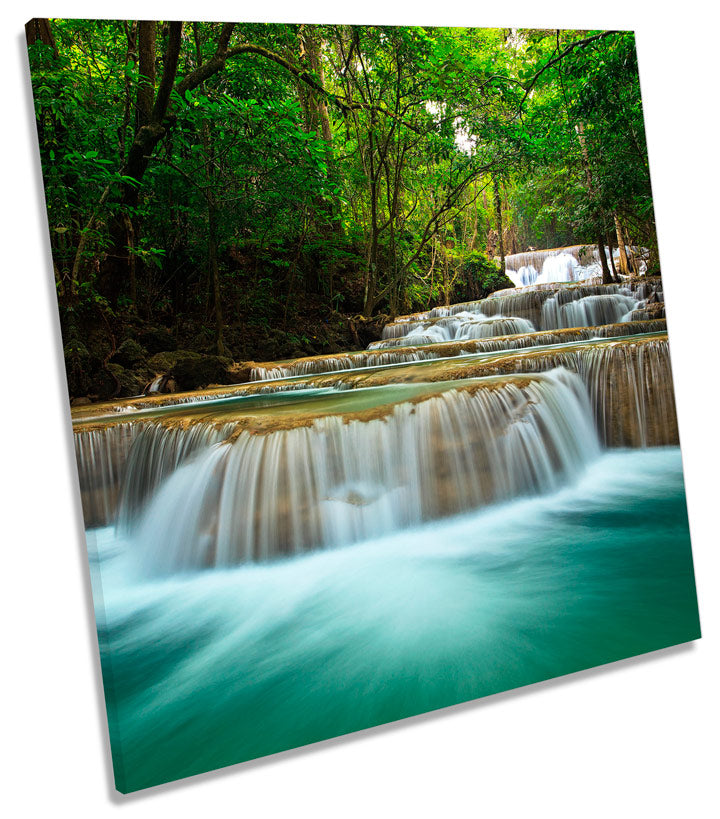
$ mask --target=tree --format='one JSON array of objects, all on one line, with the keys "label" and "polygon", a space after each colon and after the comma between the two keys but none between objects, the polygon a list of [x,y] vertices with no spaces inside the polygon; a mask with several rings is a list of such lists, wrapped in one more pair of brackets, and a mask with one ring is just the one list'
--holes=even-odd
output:
[{"label": "tree", "polygon": [[54,263],[64,331],[84,338],[100,323],[109,341],[97,340],[99,361],[106,361],[131,326],[162,324],[184,347],[248,357],[269,344],[278,355],[343,343],[336,336],[380,313],[397,313],[468,298],[484,289],[486,256],[503,258],[518,249],[578,244],[618,245],[620,275],[635,270],[632,247],[648,247],[656,260],[656,242],[633,39],[629,33],[422,27],[190,23],[155,21],[36,20],[27,31]]}]

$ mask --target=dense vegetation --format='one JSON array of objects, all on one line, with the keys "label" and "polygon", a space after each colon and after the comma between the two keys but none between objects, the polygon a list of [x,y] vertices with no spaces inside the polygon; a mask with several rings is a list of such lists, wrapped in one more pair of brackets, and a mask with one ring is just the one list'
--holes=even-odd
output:
[{"label": "dense vegetation", "polygon": [[509,284],[503,273],[504,255],[534,247],[625,241],[651,248],[651,267],[657,264],[653,211],[633,35],[621,32],[187,23],[144,21],[35,20],[28,25],[28,41],[54,266],[72,395],[107,396],[137,392],[143,381],[183,356],[189,372],[183,387],[229,378],[230,362],[337,351],[367,344],[383,316],[479,296]]}]

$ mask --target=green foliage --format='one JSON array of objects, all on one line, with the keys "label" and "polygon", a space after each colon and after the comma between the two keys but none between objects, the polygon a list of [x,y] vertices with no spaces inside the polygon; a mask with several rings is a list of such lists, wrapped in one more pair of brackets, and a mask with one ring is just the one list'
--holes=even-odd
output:
[{"label": "green foliage", "polygon": [[472,251],[465,258],[462,264],[462,272],[464,280],[475,283],[480,293],[479,298],[483,298],[494,291],[515,286],[496,263],[488,259],[484,253],[477,251]]},{"label": "green foliage", "polygon": [[[272,328],[300,320],[296,305],[367,314],[424,308],[442,301],[476,297],[511,284],[491,258],[500,256],[492,183],[499,185],[504,252],[595,241],[620,219],[633,243],[654,247],[654,221],[633,36],[624,32],[594,39],[594,32],[376,26],[237,24],[230,46],[252,45],[252,50],[228,59],[223,68],[181,94],[177,84],[214,55],[222,26],[212,23],[183,23],[177,75],[159,140],[148,153],[146,169],[131,179],[126,165],[139,129],[138,91],[149,83],[140,77],[138,27],[133,21],[52,20],[57,50],[37,42],[29,50],[53,257],[65,326],[86,314],[111,320],[132,311],[205,340],[214,334],[215,271],[226,325]],[[169,24],[155,24],[155,94],[166,64]],[[300,343],[309,343],[300,328],[293,329]]]}]

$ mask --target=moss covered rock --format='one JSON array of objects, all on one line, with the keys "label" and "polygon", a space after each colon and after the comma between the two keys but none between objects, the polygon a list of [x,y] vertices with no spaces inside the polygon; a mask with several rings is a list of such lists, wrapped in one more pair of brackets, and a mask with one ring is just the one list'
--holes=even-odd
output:
[{"label": "moss covered rock", "polygon": [[220,384],[229,382],[228,374],[233,362],[229,358],[213,355],[202,355],[194,354],[190,356],[179,356],[171,371],[180,391],[191,390],[211,384]]},{"label": "moss covered rock", "polygon": [[179,357],[195,357],[202,358],[201,354],[185,350],[166,351],[158,352],[150,357],[147,362],[147,368],[156,375],[160,375],[169,373],[175,365]]},{"label": "moss covered rock", "polygon": [[147,358],[147,353],[146,349],[133,339],[126,339],[118,348],[113,357],[113,362],[127,368],[139,368],[145,366]]},{"label": "moss covered rock", "polygon": [[181,391],[192,390],[212,384],[232,383],[237,381],[237,377],[233,371],[233,362],[230,358],[214,355],[207,355],[185,350],[163,351],[152,356],[147,363],[148,370],[156,375],[168,375],[172,376],[177,385],[177,389]]},{"label": "moss covered rock", "polygon": [[116,390],[113,397],[129,397],[141,395],[144,384],[144,380],[135,373],[125,368],[119,364],[112,362],[105,367],[114,381]]}]

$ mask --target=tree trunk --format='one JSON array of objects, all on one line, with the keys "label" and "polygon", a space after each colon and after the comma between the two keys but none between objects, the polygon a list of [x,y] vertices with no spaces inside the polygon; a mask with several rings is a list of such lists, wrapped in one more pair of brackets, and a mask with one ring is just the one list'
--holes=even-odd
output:
[{"label": "tree trunk", "polygon": [[[169,26],[168,44],[163,59],[163,73],[156,93],[152,94],[149,107],[147,96],[150,86],[148,74],[143,75],[148,79],[140,85],[136,99],[136,111],[138,118],[149,117],[137,129],[122,170],[123,174],[136,180],[136,184],[124,183],[121,200],[121,212],[109,221],[110,246],[103,269],[101,288],[104,294],[113,304],[128,285],[131,272],[131,255],[128,251],[132,238],[128,230],[127,214],[138,206],[139,198],[139,185],[147,168],[150,157],[166,131],[163,123],[169,106],[170,96],[177,72],[182,30],[182,22],[172,22]],[[148,72],[153,78],[154,90],[154,51],[155,21],[143,23],[142,35],[139,29],[138,36],[144,38],[139,44],[141,72]]]},{"label": "tree trunk", "polygon": [[136,263],[137,257],[135,253],[135,230],[133,220],[125,211],[123,214],[125,221],[128,244],[129,268],[129,279],[131,306],[132,311],[137,311],[137,277],[136,273],[137,267]]},{"label": "tree trunk", "polygon": [[136,127],[140,128],[147,124],[151,121],[153,104],[155,97],[156,63],[156,21],[138,21],[139,80],[136,99]]},{"label": "tree trunk", "polygon": [[50,24],[49,19],[45,18],[33,18],[25,26],[27,46],[40,42],[51,47],[53,51],[53,54],[56,60],[59,55]]},{"label": "tree trunk", "polygon": [[598,236],[598,247],[602,271],[602,276],[603,284],[609,284],[613,283],[612,276],[608,264],[605,251],[605,243],[601,232]]},{"label": "tree trunk", "polygon": [[[586,176],[588,193],[592,200],[596,197],[590,167],[590,160],[584,134],[584,125],[581,121],[575,127],[583,158],[583,163]],[[602,271],[603,284],[607,284],[612,283],[612,276],[607,261],[605,253],[605,244],[602,233],[603,229],[601,226],[598,236],[598,247]],[[599,207],[594,207],[596,219],[602,224],[604,219],[602,211]]]},{"label": "tree trunk", "polygon": [[608,234],[608,256],[610,261],[610,265],[614,281],[619,281],[618,273],[615,265],[613,253],[613,243],[612,234],[611,230]]},{"label": "tree trunk", "polygon": [[366,276],[364,297],[363,314],[369,318],[374,310],[378,271],[379,230],[378,219],[378,169],[374,160],[375,142],[373,134],[370,130],[368,151],[369,161],[369,171],[368,176],[370,197],[371,219],[371,233]]},{"label": "tree trunk", "polygon": [[[328,148],[328,159],[330,159],[330,147],[332,143],[332,132],[326,100],[309,86],[300,78],[298,78],[298,93],[306,116],[306,131],[319,130]],[[299,29],[298,36],[300,40],[300,58],[301,66],[305,63],[317,78],[320,87],[324,87],[324,71],[322,66],[320,48],[314,26],[302,24]]]},{"label": "tree trunk", "polygon": [[623,229],[617,215],[613,216],[617,236],[618,246],[620,257],[620,270],[622,274],[626,276],[630,275],[630,269],[628,261],[626,246],[626,242]]},{"label": "tree trunk", "polygon": [[217,257],[218,253],[217,232],[217,209],[211,195],[208,198],[208,223],[209,227],[208,242],[208,260],[212,279],[214,310],[216,334],[216,349],[218,355],[225,355],[223,336],[223,319],[219,272]]},{"label": "tree trunk", "polygon": [[[324,141],[328,180],[332,184],[337,182],[338,172],[334,158],[332,142],[332,130],[326,98],[301,78],[297,76],[297,94],[303,109],[305,132],[317,131]],[[299,60],[300,66],[308,68],[317,79],[318,85],[324,88],[325,81],[319,37],[315,26],[303,24],[297,29],[300,48]],[[319,198],[317,203],[319,212],[325,211],[329,203],[329,223],[324,219],[319,222],[318,229],[322,237],[331,242],[342,235],[342,226],[340,209],[336,201],[324,202]],[[337,269],[337,265],[332,261],[327,268],[325,277],[318,273],[316,290],[332,297]]]},{"label": "tree trunk", "polygon": [[450,288],[449,265],[449,256],[446,251],[445,243],[443,241],[443,252],[444,256],[442,272],[443,270],[443,283],[444,305],[449,308],[450,302]]},{"label": "tree trunk", "polygon": [[499,185],[497,178],[493,176],[493,187],[495,211],[496,222],[498,237],[498,250],[501,262],[501,272],[505,273],[505,254],[503,238],[502,209],[500,196]]}]

